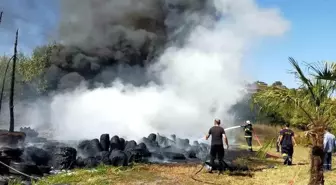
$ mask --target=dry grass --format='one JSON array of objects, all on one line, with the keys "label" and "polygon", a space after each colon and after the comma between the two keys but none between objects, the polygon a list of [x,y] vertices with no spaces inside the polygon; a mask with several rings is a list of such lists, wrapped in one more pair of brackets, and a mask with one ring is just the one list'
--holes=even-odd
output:
[{"label": "dry grass", "polygon": [[[246,164],[253,169],[261,169],[268,166],[275,166],[275,168],[246,173],[226,173],[222,175],[208,173],[204,170],[194,176],[197,180],[203,182],[197,182],[190,177],[202,167],[199,165],[139,165],[125,170],[111,167],[104,166],[98,167],[95,171],[81,170],[76,171],[71,174],[67,174],[51,176],[35,184],[38,185],[44,185],[62,183],[86,185],[129,184],[175,184],[184,184],[188,185],[197,184],[215,184],[238,185],[288,185],[291,180],[297,175],[294,185],[306,185],[309,178],[308,149],[304,147],[296,147],[295,152],[294,161],[295,165],[291,166],[283,166],[280,159],[268,159],[264,160],[256,158],[242,158],[237,160],[236,163],[242,163]],[[326,185],[331,185],[336,184],[336,172],[332,171],[325,174]],[[336,161],[334,160],[334,166],[336,165]]]},{"label": "dry grass", "polygon": [[[309,178],[309,148],[301,146],[295,148],[294,157],[294,166],[282,166],[282,160],[273,158],[263,159],[255,157],[250,157],[240,158],[233,162],[247,165],[253,171],[242,173],[226,173],[222,175],[207,173],[204,169],[194,177],[197,181],[191,178],[201,167],[200,165],[188,165],[184,164],[166,165],[137,165],[131,168],[123,169],[105,166],[98,167],[95,171],[81,170],[77,170],[73,173],[47,177],[35,185],[44,185],[61,183],[87,185],[130,184],[155,184],[176,185],[181,184],[185,185],[204,184],[246,185],[288,185],[295,178],[295,185],[307,185]],[[256,126],[256,132],[264,136],[263,139],[269,138],[269,135],[276,134],[278,131],[270,131],[275,128],[268,128],[264,126]],[[326,185],[336,185],[336,168],[335,171],[325,173]],[[275,155],[281,155],[275,152],[275,148],[271,148],[271,153]],[[334,168],[336,166],[336,157],[333,161]]]}]

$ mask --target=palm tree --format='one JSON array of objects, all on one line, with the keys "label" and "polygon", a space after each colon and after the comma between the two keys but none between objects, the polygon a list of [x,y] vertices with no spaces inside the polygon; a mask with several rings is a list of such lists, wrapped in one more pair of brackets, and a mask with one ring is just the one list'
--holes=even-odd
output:
[{"label": "palm tree", "polygon": [[[307,132],[307,136],[309,136],[312,143],[311,154],[310,180],[309,185],[324,184],[323,167],[323,161],[324,157],[323,148],[323,138],[325,130],[328,126],[334,123],[335,117],[334,113],[336,109],[335,103],[332,101],[331,97],[335,89],[335,81],[327,80],[317,77],[323,77],[316,69],[321,69],[316,66],[318,65],[306,64],[309,69],[314,69],[308,75],[304,73],[297,61],[292,58],[288,58],[294,69],[293,73],[295,76],[301,83],[300,91],[295,91],[277,86],[266,87],[254,95],[255,102],[262,101],[262,108],[271,111],[276,111],[281,107],[285,107],[290,108],[302,116],[306,118],[308,131]],[[328,69],[332,68],[328,65]]]}]

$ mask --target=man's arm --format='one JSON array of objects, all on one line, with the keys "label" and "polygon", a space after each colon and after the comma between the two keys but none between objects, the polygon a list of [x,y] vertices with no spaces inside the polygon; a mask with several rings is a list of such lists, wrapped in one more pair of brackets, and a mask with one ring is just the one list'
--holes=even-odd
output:
[{"label": "man's arm", "polygon": [[277,139],[277,143],[280,144],[281,139],[281,135],[279,135]]},{"label": "man's arm", "polygon": [[205,137],[206,140],[208,140],[211,134],[211,128],[208,132],[208,133]]},{"label": "man's arm", "polygon": [[229,147],[228,140],[226,136],[225,130],[223,128],[223,132],[222,136],[223,134],[223,139],[227,147],[228,150]]},{"label": "man's arm", "polygon": [[283,137],[283,135],[280,135],[279,138],[279,144],[281,144]]},{"label": "man's arm", "polygon": [[292,134],[292,143],[293,141],[292,145],[294,146],[298,145],[296,143],[294,132]]},{"label": "man's arm", "polygon": [[228,140],[225,133],[224,135],[223,133],[223,139],[227,147],[228,150],[229,147]]},{"label": "man's arm", "polygon": [[293,145],[296,146],[297,145],[296,142],[294,135],[293,134],[292,139]]},{"label": "man's arm", "polygon": [[327,139],[328,138],[324,137],[323,144],[323,149],[325,150],[326,149]]},{"label": "man's arm", "polygon": [[281,144],[283,137],[283,130],[280,130],[278,139],[279,145]]}]

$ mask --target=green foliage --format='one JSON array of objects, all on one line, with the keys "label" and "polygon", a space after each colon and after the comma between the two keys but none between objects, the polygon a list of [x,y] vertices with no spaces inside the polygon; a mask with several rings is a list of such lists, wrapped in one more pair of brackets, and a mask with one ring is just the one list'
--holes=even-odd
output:
[{"label": "green foliage", "polygon": [[297,107],[297,103],[300,98],[299,92],[294,90],[276,86],[268,86],[261,89],[261,90],[253,95],[253,102],[257,107],[258,111],[259,109],[260,114],[269,119],[272,123],[281,124],[288,122],[296,126],[306,125],[307,121],[302,114],[301,110]]},{"label": "green foliage", "polygon": [[45,90],[47,85],[44,79],[43,78],[39,78],[44,72],[46,68],[50,66],[50,59],[52,51],[56,46],[55,44],[50,44],[48,45],[35,48],[30,58],[21,62],[20,63],[18,67],[18,71],[24,83],[30,82],[34,80],[38,80],[38,90],[43,91]]},{"label": "green foliage", "polygon": [[14,178],[16,179],[10,179],[8,183],[8,185],[22,185],[22,180],[18,178]]},{"label": "green foliage", "polygon": [[[57,46],[55,43],[47,45],[38,47],[34,49],[31,56],[24,55],[23,53],[19,53],[17,57],[17,66],[16,75],[15,90],[16,88],[15,95],[16,97],[21,95],[25,92],[23,88],[25,84],[33,82],[37,84],[37,90],[41,92],[45,90],[47,86],[46,82],[42,76],[46,68],[50,66],[50,57],[52,52]],[[10,76],[9,72],[5,77],[5,71],[7,63],[12,56],[0,56],[0,86],[2,86],[2,79],[5,78],[4,98],[8,96],[10,84]],[[9,65],[8,72],[12,71],[12,65]]]},{"label": "green foliage", "polygon": [[282,82],[281,81],[277,81],[273,83],[272,86],[281,86],[279,87],[283,86]]},{"label": "green foliage", "polygon": [[[259,112],[269,115],[274,115],[280,117],[283,121],[288,122],[296,126],[306,128],[313,128],[319,126],[324,128],[326,127],[335,125],[335,112],[336,106],[335,102],[332,98],[335,88],[335,82],[315,77],[319,74],[310,72],[309,76],[305,74],[297,62],[293,58],[288,58],[294,69],[293,73],[301,82],[301,87],[298,89],[289,89],[283,86],[277,85],[259,87],[259,91],[253,95],[253,103],[259,106]],[[311,64],[306,64],[309,70],[313,68]],[[313,69],[317,69],[315,65]]]},{"label": "green foliage", "polygon": [[[11,78],[10,73],[12,70],[12,65],[9,65],[8,68],[6,76],[5,77],[5,72],[7,65],[8,61],[13,57],[10,56],[1,56],[0,59],[0,85],[2,88],[3,79],[5,80],[4,91],[4,97],[7,97],[9,94],[10,88],[10,84]],[[15,87],[16,91],[15,92],[15,96],[22,94],[22,84],[21,77],[18,71],[16,71],[16,76]],[[23,53],[19,53],[17,56],[17,62],[18,64],[28,59]]]},{"label": "green foliage", "polygon": [[273,145],[274,144],[276,139],[274,137],[273,139],[266,141],[265,142],[263,146],[258,150],[256,155],[257,157],[262,159],[266,159],[267,155],[268,152],[272,149]]}]

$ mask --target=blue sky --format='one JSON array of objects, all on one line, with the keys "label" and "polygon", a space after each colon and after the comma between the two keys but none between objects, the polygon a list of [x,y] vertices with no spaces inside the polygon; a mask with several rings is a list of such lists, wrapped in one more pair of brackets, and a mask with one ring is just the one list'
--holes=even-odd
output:
[{"label": "blue sky", "polygon": [[57,0],[0,0],[0,11],[4,11],[2,22],[0,26],[0,54],[7,53],[12,53],[12,46],[14,41],[15,35],[15,30],[19,27],[19,46],[21,51],[29,52],[35,46],[39,45],[45,42],[55,31],[55,25],[57,25],[57,17],[56,13],[57,5]]},{"label": "blue sky", "polygon": [[[293,87],[297,86],[292,75],[287,73],[291,67],[288,61],[289,56],[293,57],[299,61],[315,62],[323,60],[336,61],[336,0],[257,0],[258,4],[263,7],[274,7],[279,8],[285,18],[291,22],[291,28],[283,37],[265,40],[254,51],[249,58],[249,63],[254,65],[248,66],[251,71],[253,78],[270,83],[279,80],[289,87]],[[0,11],[5,10],[4,14],[3,21],[0,27],[0,53],[12,53],[11,47],[13,42],[15,29],[20,26],[20,49],[29,52],[33,47],[41,44],[46,41],[53,32],[57,23],[57,14],[55,13],[57,8],[57,0],[0,0]]]},{"label": "blue sky", "polygon": [[280,9],[284,17],[291,22],[291,29],[281,38],[271,39],[261,45],[253,55],[253,63],[258,66],[254,66],[254,73],[256,78],[267,83],[271,83],[277,80],[284,82],[284,84],[290,87],[297,87],[296,83],[292,74],[288,74],[288,70],[290,70],[291,66],[288,61],[289,55],[298,61],[314,62],[319,61],[336,61],[336,13],[335,9],[336,5],[336,0],[264,0],[258,0],[260,5],[266,7],[276,7]]}]

